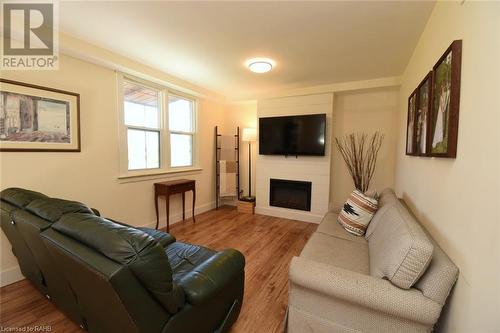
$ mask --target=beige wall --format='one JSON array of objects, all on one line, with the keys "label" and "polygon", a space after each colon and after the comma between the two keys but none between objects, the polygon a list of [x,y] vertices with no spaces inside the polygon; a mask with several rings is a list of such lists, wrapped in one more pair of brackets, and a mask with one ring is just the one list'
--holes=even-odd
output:
[{"label": "beige wall", "polygon": [[399,88],[395,87],[369,89],[335,94],[333,116],[332,160],[331,167],[330,204],[333,209],[341,206],[355,187],[342,157],[335,144],[334,137],[339,137],[352,133],[362,133],[371,134],[377,131],[384,135],[384,141],[380,151],[375,172],[371,183],[370,188],[380,191],[387,187],[393,187],[394,182],[395,155],[397,136],[397,123]]},{"label": "beige wall", "polygon": [[[257,101],[245,101],[243,102],[236,102],[227,105],[224,114],[224,119],[223,128],[224,134],[235,132],[237,127],[240,126],[240,135],[241,135],[243,128],[257,128]],[[248,167],[248,142],[241,142],[240,151],[240,189],[243,190],[243,195],[248,195],[248,184],[249,180]],[[254,141],[252,144],[252,153],[251,157],[252,161],[252,195],[255,196],[255,173],[256,169],[255,166],[257,150],[256,149],[257,145]]]},{"label": "beige wall", "polygon": [[[100,210],[103,215],[134,225],[143,225],[152,224],[155,220],[153,193],[153,182],[185,177],[197,180],[197,208],[199,212],[212,208],[215,199],[213,130],[214,126],[223,122],[224,105],[207,99],[199,98],[199,114],[200,166],[204,169],[200,172],[156,177],[138,181],[137,179],[119,180],[118,124],[116,93],[116,75],[113,70],[67,56],[62,56],[59,71],[25,71],[21,72],[3,71],[1,77],[76,92],[81,95],[81,125],[82,151],[78,153],[0,153],[0,189],[14,186],[32,189],[52,196],[81,201]],[[1,236],[1,258],[2,284],[17,274],[17,263],[11,252],[9,243],[2,231]],[[172,197],[171,208],[171,222],[180,219],[180,199]],[[162,221],[164,225],[164,202],[160,202]],[[188,208],[191,201],[190,193],[186,199]],[[191,210],[187,209],[187,215],[191,216]]]},{"label": "beige wall", "polygon": [[[416,214],[460,269],[460,276],[449,305],[442,318],[441,332],[500,332],[500,271],[499,192],[500,184],[499,145],[500,37],[500,2],[466,2],[462,5],[458,2],[438,2],[430,18],[403,76],[400,99],[399,133],[395,181],[397,193],[408,202]],[[407,157],[404,153],[405,149],[406,105],[408,96],[454,39],[463,39],[459,136],[457,159]]]}]

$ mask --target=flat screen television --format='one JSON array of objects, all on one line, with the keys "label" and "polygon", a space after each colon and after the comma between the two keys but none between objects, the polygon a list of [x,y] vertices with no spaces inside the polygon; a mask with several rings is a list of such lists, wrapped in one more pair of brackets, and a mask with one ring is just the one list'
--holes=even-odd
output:
[{"label": "flat screen television", "polygon": [[270,117],[259,118],[259,155],[289,155],[296,156],[301,155],[324,156],[325,150],[326,114],[314,114],[310,115]]}]

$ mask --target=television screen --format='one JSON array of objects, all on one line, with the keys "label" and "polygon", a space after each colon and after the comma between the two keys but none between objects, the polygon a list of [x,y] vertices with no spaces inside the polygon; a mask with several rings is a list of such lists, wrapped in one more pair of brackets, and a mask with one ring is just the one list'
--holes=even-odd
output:
[{"label": "television screen", "polygon": [[312,115],[288,116],[259,118],[259,154],[264,155],[310,155],[325,156],[325,150],[326,114],[314,114]]}]

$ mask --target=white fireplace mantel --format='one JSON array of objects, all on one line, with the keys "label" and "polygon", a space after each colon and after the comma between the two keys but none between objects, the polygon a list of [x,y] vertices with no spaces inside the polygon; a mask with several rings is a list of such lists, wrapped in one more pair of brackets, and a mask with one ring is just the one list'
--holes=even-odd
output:
[{"label": "white fireplace mantel", "polygon": [[[256,162],[256,212],[260,214],[275,216],[315,223],[319,223],[328,210],[329,200],[330,184],[331,139],[333,103],[333,93],[321,94],[259,100],[258,104],[257,117],[316,114],[323,113],[327,116],[325,156],[280,156],[258,155]],[[305,211],[269,206],[269,187],[271,178],[304,181],[312,181],[311,202],[311,211]]]}]

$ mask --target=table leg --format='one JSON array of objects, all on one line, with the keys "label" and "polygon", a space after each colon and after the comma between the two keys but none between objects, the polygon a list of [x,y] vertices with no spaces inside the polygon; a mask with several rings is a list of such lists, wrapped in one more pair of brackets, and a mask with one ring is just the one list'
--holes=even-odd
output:
[{"label": "table leg", "polygon": [[154,228],[158,229],[159,223],[159,219],[158,202],[158,196],[155,192],[155,204],[156,220],[156,227]]},{"label": "table leg", "polygon": [[184,222],[185,219],[185,192],[182,192],[182,214],[183,212],[182,218]]},{"label": "table leg", "polygon": [[193,222],[195,222],[195,207],[196,191],[194,187],[192,191],[193,193],[193,204],[192,208],[194,209],[192,211],[193,215],[192,213]]},{"label": "table leg", "polygon": [[166,198],[166,214],[167,228],[167,232],[169,232],[169,196],[167,193]]}]

